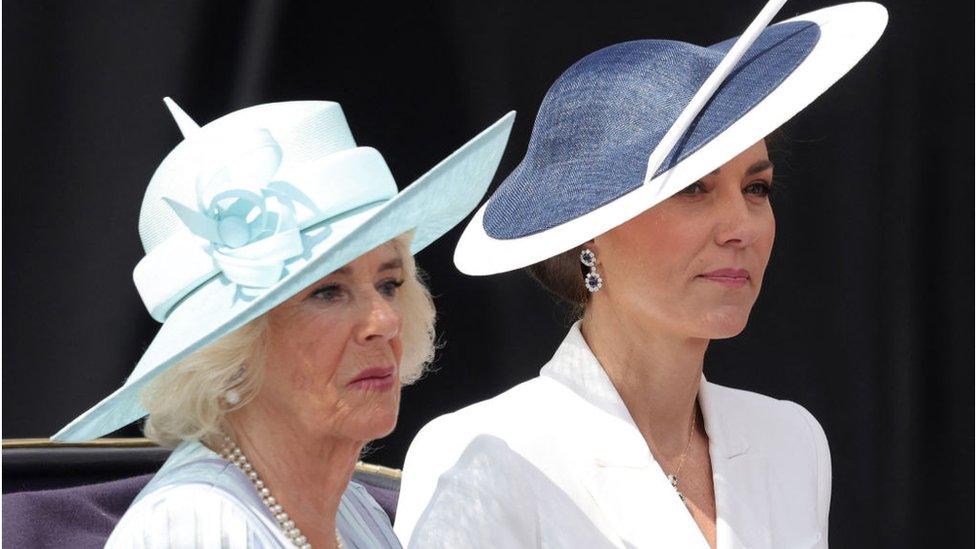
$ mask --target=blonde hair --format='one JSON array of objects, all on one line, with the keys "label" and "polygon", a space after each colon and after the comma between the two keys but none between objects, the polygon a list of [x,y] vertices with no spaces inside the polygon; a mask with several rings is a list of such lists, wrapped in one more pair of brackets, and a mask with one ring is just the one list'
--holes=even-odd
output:
[{"label": "blonde hair", "polygon": [[[141,393],[141,401],[148,414],[144,427],[145,436],[162,446],[172,447],[184,440],[208,440],[223,431],[225,415],[244,406],[258,393],[263,375],[264,337],[267,325],[266,318],[262,316],[198,350],[156,377]],[[403,349],[400,371],[401,382],[405,385],[413,383],[423,375],[426,366],[433,359],[435,350],[435,311],[432,298],[423,280],[423,273],[417,268],[409,246],[412,236],[412,231],[391,241],[403,258],[404,282],[399,293],[403,322],[401,338]],[[228,390],[234,390],[240,399],[234,404],[227,403],[226,395]]]}]

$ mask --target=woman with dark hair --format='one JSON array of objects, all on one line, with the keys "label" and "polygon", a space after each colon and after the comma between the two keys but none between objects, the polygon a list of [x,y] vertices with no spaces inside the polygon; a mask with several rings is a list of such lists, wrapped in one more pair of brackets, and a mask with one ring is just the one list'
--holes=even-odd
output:
[{"label": "woman with dark hair", "polygon": [[769,196],[774,170],[764,138],[835,82],[871,48],[886,26],[886,10],[874,3],[856,3],[821,10],[764,28],[772,16],[768,7],[742,37],[706,47],[665,40],[640,40],[611,46],[581,59],[557,80],[542,102],[525,158],[468,225],[454,257],[462,272],[482,275],[524,267],[550,291],[579,307],[581,315],[540,375],[496,397],[433,420],[415,437],[406,459],[395,530],[410,547],[826,547],[832,471],[827,440],[817,420],[800,405],[709,383],[701,372],[710,340],[733,337],[744,329],[759,292],[774,241],[775,223]]}]

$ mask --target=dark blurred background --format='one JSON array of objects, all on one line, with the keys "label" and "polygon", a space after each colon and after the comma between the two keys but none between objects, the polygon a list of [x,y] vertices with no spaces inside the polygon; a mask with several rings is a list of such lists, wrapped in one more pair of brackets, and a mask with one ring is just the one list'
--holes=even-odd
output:
[{"label": "dark blurred background", "polygon": [[[540,100],[553,80],[576,59],[603,46],[630,39],[664,37],[707,45],[741,33],[763,1],[531,3],[521,2],[379,3],[177,2],[3,2],[3,391],[3,437],[46,437],[121,384],[157,329],[135,292],[130,273],[142,254],[136,226],[142,195],[155,167],[181,137],[160,99],[171,94],[200,124],[252,103],[322,98],[341,102],[357,141],[382,151],[403,187],[511,108],[520,112],[495,185],[522,158]],[[732,340],[714,342],[705,361],[710,380],[797,401],[812,411],[825,427],[833,455],[832,544],[837,547],[931,547],[972,543],[968,506],[973,496],[973,165],[973,66],[967,62],[973,12],[908,0],[887,2],[891,23],[878,45],[856,68],[786,127],[785,152],[777,153],[777,241],[761,297],[746,332]],[[409,441],[425,421],[496,393],[535,375],[561,340],[570,316],[521,272],[474,279],[457,273],[450,261],[458,229],[419,255],[437,299],[443,347],[432,375],[405,391],[401,419],[395,434],[372,445],[369,461],[399,468]],[[829,2],[791,1],[778,19],[826,6]],[[139,435],[135,426],[118,434]]]}]

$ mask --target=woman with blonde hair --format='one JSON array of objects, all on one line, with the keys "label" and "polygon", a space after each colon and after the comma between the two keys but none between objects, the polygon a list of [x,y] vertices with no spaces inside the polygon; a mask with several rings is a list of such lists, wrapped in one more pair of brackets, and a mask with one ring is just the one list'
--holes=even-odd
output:
[{"label": "woman with blonde hair", "polygon": [[741,37],[705,47],[669,40],[639,40],[609,46],[579,60],[553,84],[540,107],[525,158],[466,227],[454,259],[464,273],[484,275],[525,267],[545,288],[580,308],[580,317],[538,376],[494,398],[433,420],[416,436],[405,461],[395,530],[410,547],[575,547],[787,548],[826,547],[831,486],[830,456],[824,432],[814,417],[798,404],[710,383],[702,374],[708,342],[741,333],[758,295],[774,241],[775,223],[769,198],[774,170],[764,139],[849,70],[880,37],[888,17],[883,7],[867,2],[840,5],[806,14],[766,27],[784,0],[772,0]]},{"label": "woman with blonde hair", "polygon": [[383,510],[351,477],[363,445],[392,431],[397,421],[401,385],[415,381],[433,354],[434,308],[412,256],[461,221],[483,196],[502,154],[514,116],[507,115],[400,193],[381,155],[374,149],[355,145],[339,104],[319,101],[273,103],[238,110],[200,128],[169,99],[166,101],[186,138],[161,163],[149,184],[140,214],[140,234],[147,254],[134,269],[134,280],[150,314],[164,324],[123,386],[56,434],[54,440],[77,441],[100,437],[146,415],[146,436],[175,450],[121,519],[108,541],[108,547],[400,547]]}]

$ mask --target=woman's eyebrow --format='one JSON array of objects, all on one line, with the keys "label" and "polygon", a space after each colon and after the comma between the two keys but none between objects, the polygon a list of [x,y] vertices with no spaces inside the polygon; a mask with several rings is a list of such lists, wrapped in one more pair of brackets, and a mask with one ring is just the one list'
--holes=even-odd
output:
[{"label": "woman's eyebrow", "polygon": [[[746,171],[745,175],[747,176],[756,174],[764,171],[773,167],[773,163],[767,159],[763,159],[752,164]],[[718,168],[714,170],[708,175],[715,175],[719,174],[721,168]]]},{"label": "woman's eyebrow", "polygon": [[[383,263],[378,267],[377,272],[402,268],[403,263],[401,258],[396,258]],[[347,265],[333,271],[333,274],[350,275],[353,269]]]},{"label": "woman's eyebrow", "polygon": [[757,161],[746,170],[746,175],[752,175],[760,173],[774,167],[773,163],[767,159]]},{"label": "woman's eyebrow", "polygon": [[393,270],[402,268],[403,263],[401,258],[397,258],[386,262],[380,265],[377,272],[380,272],[388,270]]}]

